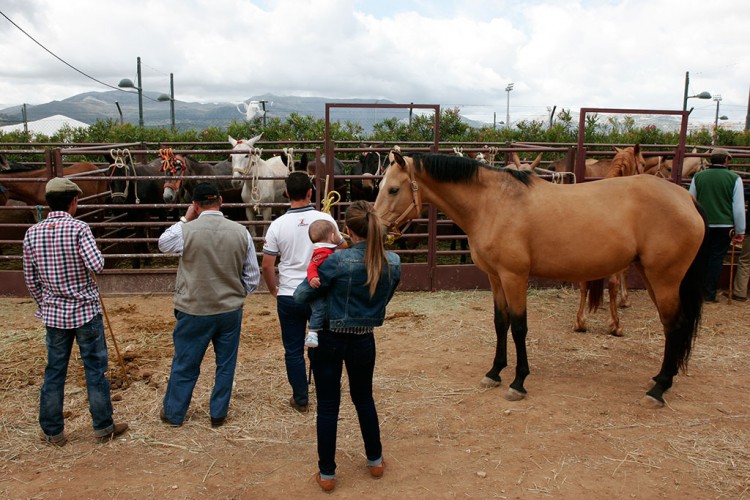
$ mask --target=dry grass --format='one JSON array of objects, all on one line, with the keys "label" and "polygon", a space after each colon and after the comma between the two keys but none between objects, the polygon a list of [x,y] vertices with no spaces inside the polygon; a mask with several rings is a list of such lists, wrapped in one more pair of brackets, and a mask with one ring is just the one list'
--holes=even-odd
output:
[{"label": "dry grass", "polygon": [[[618,339],[604,335],[606,313],[591,315],[589,334],[572,334],[578,292],[564,288],[529,291],[529,349],[532,374],[527,381],[529,399],[513,404],[502,399],[497,389],[480,389],[477,383],[489,365],[495,341],[489,292],[398,293],[389,310],[387,323],[378,333],[378,365],[375,384],[383,437],[398,483],[406,496],[447,496],[451,484],[456,493],[503,497],[632,494],[634,485],[669,482],[671,494],[747,498],[750,481],[750,396],[747,391],[750,379],[740,368],[750,348],[746,311],[739,306],[709,306],[691,364],[691,376],[679,376],[664,410],[653,412],[638,405],[648,373],[657,371],[663,342],[655,312],[642,291],[634,293],[634,307],[622,313],[627,336]],[[38,442],[37,405],[45,361],[43,328],[28,317],[34,311],[29,301],[2,301],[0,312],[11,318],[9,327],[0,333],[0,468],[0,493],[11,497],[28,496],[29,491],[55,491],[49,470],[62,477],[83,479],[82,472],[106,456],[149,465],[149,476],[123,490],[111,485],[110,496],[127,491],[128,496],[164,496],[177,488],[184,496],[240,496],[285,491],[301,493],[290,485],[308,487],[314,470],[315,416],[291,411],[275,309],[267,297],[251,298],[246,311],[234,392],[227,424],[216,430],[209,426],[208,403],[213,375],[213,355],[209,350],[185,425],[177,430],[160,423],[158,415],[171,361],[171,299],[105,298],[132,380],[130,387],[113,390],[116,419],[127,419],[132,429],[118,441],[101,447],[93,442],[82,368],[76,355],[71,363],[66,388],[66,432],[71,442],[60,450]],[[346,398],[339,419],[338,466],[356,493],[367,494],[371,487],[356,475],[364,460],[355,410]],[[503,386],[512,378],[516,359],[511,345]],[[113,387],[119,386],[119,368],[111,351]]]}]

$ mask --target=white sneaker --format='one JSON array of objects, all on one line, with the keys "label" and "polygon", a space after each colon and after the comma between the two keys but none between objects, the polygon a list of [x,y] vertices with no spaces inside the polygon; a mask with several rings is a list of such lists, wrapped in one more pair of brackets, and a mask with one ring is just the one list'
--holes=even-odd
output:
[{"label": "white sneaker", "polygon": [[311,348],[315,348],[319,346],[317,332],[311,331],[310,331],[305,338],[305,346]]}]

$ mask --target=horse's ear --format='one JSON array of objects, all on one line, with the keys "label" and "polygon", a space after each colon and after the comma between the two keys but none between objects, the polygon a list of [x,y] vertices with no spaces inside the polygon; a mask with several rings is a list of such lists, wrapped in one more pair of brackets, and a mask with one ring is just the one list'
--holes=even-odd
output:
[{"label": "horse's ear", "polygon": [[533,170],[536,169],[540,164],[542,159],[543,153],[539,153],[535,159],[530,166],[532,171]]},{"label": "horse's ear", "polygon": [[307,153],[306,152],[301,155],[300,163],[300,167],[299,170],[302,170],[307,171],[308,169],[308,162],[309,162]]},{"label": "horse's ear", "polygon": [[403,157],[399,152],[392,150],[389,154],[389,159],[391,164],[395,163],[402,167],[402,168],[406,166],[406,163]]},{"label": "horse's ear", "polygon": [[262,131],[261,134],[258,135],[248,140],[248,141],[252,147],[256,143],[261,138],[262,134]]},{"label": "horse's ear", "polygon": [[230,144],[234,147],[237,145],[237,140],[235,140],[231,135],[227,137]]},{"label": "horse's ear", "polygon": [[512,152],[512,159],[514,164],[518,167],[520,167],[521,164],[520,159],[517,153],[516,152]]},{"label": "horse's ear", "polygon": [[634,154],[636,155],[640,154],[640,147],[638,143],[637,142],[634,146]]},{"label": "horse's ear", "polygon": [[619,148],[615,146],[614,147],[616,153],[621,153],[625,150],[620,148]]}]

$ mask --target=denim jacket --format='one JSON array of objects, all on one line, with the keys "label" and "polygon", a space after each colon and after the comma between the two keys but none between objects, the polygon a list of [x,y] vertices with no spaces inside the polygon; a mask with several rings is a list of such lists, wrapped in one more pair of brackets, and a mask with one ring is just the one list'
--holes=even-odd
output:
[{"label": "denim jacket", "polygon": [[386,252],[389,267],[384,269],[375,292],[371,299],[367,279],[367,272],[364,262],[366,242],[360,242],[347,249],[337,251],[326,259],[319,269],[321,284],[319,288],[311,288],[306,278],[294,292],[294,300],[300,303],[309,303],[325,295],[328,312],[327,319],[329,329],[340,329],[354,327],[372,327],[382,325],[385,317],[386,304],[390,301],[400,280],[400,257],[392,252]]}]

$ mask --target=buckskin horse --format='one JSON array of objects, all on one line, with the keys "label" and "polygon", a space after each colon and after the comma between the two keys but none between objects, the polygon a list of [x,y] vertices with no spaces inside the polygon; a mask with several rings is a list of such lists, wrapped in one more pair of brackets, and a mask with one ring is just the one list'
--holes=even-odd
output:
[{"label": "buckskin horse", "polygon": [[[21,171],[13,173],[0,174],[0,182],[7,191],[8,198],[17,200],[32,205],[46,205],[45,191],[46,181],[49,177],[46,169],[37,169],[26,171]],[[83,192],[78,198],[83,199],[102,194],[106,191],[106,179],[98,166],[88,162],[77,162],[63,169],[64,176],[69,177],[80,187]],[[91,177],[101,176],[101,180],[76,180],[75,175]]]},{"label": "buckskin horse", "polygon": [[[527,331],[527,289],[530,276],[577,282],[602,278],[635,263],[658,310],[664,328],[665,344],[661,368],[643,401],[648,407],[664,406],[664,392],[669,389],[679,369],[686,369],[702,312],[701,278],[706,258],[705,246],[706,224],[705,214],[685,189],[652,176],[639,175],[579,184],[556,184],[547,182],[528,172],[491,168],[469,158],[433,154],[406,156],[391,151],[390,166],[385,173],[375,207],[382,222],[396,232],[407,221],[419,215],[423,203],[433,203],[463,229],[468,236],[473,262],[489,276],[494,302],[494,322],[497,340],[494,362],[481,383],[488,387],[501,385],[500,373],[507,365],[507,333],[510,328],[515,346],[517,363],[515,376],[506,395],[507,400],[522,400],[526,395],[525,380],[529,373],[526,343]],[[550,214],[560,214],[551,225]]]}]

